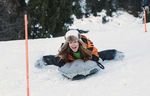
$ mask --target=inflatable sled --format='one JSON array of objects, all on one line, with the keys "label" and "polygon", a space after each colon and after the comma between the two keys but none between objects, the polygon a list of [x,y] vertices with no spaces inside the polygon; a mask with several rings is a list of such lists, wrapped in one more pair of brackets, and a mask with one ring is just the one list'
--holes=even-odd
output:
[{"label": "inflatable sled", "polygon": [[58,69],[61,74],[69,79],[76,80],[82,79],[86,78],[86,77],[96,73],[98,72],[100,68],[99,67],[96,62],[90,60],[83,62],[85,61],[79,60],[75,60],[75,61],[71,63],[67,63],[63,66]]}]

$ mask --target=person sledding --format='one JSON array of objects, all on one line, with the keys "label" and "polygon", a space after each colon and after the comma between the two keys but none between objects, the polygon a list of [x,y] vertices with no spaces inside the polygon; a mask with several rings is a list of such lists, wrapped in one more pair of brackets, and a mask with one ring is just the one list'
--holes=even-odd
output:
[{"label": "person sledding", "polygon": [[79,34],[80,33],[76,30],[71,30],[67,32],[65,36],[65,43],[63,43],[59,51],[58,55],[57,55],[60,59],[58,66],[61,67],[60,70],[61,71],[63,75],[68,75],[69,72],[70,77],[68,78],[71,78],[77,75],[81,75],[85,76],[95,72],[99,70],[98,69],[97,67],[101,67],[99,68],[104,69],[104,67],[99,61],[99,55],[98,50],[93,44],[86,36]]},{"label": "person sledding", "polygon": [[87,38],[86,36],[82,35],[76,30],[71,30],[67,32],[65,36],[65,43],[62,43],[61,47],[57,56],[61,58],[60,63],[59,67],[60,65],[60,67],[64,65],[65,63],[69,63],[74,61],[80,59],[84,61],[91,60],[97,62],[100,67],[100,68],[104,69],[104,67],[99,61],[99,56],[98,49],[94,46],[92,41]]},{"label": "person sledding", "polygon": [[115,49],[111,49],[103,50],[98,52],[98,50],[93,44],[86,36],[81,34],[76,30],[71,30],[67,32],[65,36],[65,42],[63,43],[62,44],[59,51],[57,55],[52,55],[52,54],[44,56],[38,60],[37,61],[35,65],[38,68],[42,68],[48,66],[46,65],[51,65],[58,66],[58,69],[61,74],[66,77],[73,80],[78,80],[86,77],[96,73],[101,69],[104,69],[104,67],[101,63],[106,60],[121,60],[125,57],[124,56],[123,52],[119,51]]}]

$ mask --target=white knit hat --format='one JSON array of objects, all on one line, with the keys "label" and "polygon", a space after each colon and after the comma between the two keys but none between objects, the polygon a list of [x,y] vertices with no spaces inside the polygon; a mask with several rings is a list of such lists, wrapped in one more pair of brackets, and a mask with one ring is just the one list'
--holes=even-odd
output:
[{"label": "white knit hat", "polygon": [[64,44],[61,48],[65,48],[63,47],[70,41],[78,40],[82,45],[85,49],[86,48],[86,44],[81,40],[80,33],[76,30],[68,30],[70,31],[66,32],[65,37],[66,42]]},{"label": "white knit hat", "polygon": [[73,36],[79,39],[80,38],[79,33],[77,30],[68,30],[70,31],[66,32],[65,37],[66,40],[69,36]]}]

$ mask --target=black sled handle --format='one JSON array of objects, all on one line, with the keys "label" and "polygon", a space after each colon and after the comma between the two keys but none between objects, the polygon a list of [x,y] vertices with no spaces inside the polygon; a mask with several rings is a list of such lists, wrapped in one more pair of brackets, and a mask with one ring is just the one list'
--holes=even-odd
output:
[{"label": "black sled handle", "polygon": [[97,65],[102,69],[106,68],[99,62],[97,62]]}]

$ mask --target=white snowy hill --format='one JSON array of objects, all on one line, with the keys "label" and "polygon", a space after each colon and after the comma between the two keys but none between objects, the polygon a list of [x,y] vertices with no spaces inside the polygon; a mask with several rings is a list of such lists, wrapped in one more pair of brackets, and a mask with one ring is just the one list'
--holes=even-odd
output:
[{"label": "white snowy hill", "polygon": [[[57,54],[59,48],[61,44],[64,40],[64,37],[47,39],[43,39],[29,40],[29,61],[30,67],[29,65],[30,71],[30,90],[31,96],[150,96],[150,51],[150,22],[147,25],[148,32],[144,32],[144,26],[141,19],[133,17],[125,12],[119,12],[120,16],[114,16],[109,23],[101,24],[101,18],[97,17],[91,17],[87,19],[85,18],[81,20],[76,20],[72,27],[73,28],[77,28],[87,30],[89,30],[89,33],[85,35],[92,40],[95,46],[101,51],[107,49],[116,49],[125,53],[125,57],[123,60],[113,61],[108,61],[104,62],[105,70],[102,70],[96,74],[86,79],[77,81],[72,81],[65,78],[58,72],[57,67],[53,66],[44,67],[43,69],[39,69],[34,66],[36,62],[41,56],[46,55],[53,54]],[[0,96],[26,96],[26,78],[25,47],[25,40],[18,40],[15,41],[0,42]]]}]

